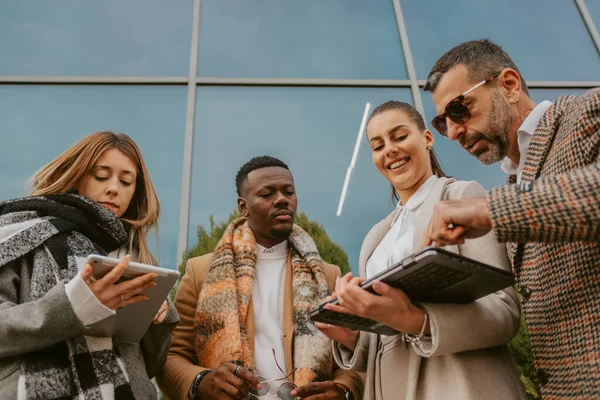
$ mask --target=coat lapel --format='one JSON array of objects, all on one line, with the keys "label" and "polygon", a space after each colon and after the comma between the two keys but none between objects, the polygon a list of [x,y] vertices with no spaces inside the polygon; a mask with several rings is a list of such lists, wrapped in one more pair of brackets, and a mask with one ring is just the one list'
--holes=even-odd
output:
[{"label": "coat lapel", "polygon": [[[506,244],[507,254],[511,263],[511,265],[515,266],[516,265],[515,260],[518,248],[518,243],[513,242],[509,242],[507,243]],[[507,185],[511,185],[516,184],[517,180],[517,175],[515,174],[511,174],[508,178],[506,183]]]},{"label": "coat lapel", "polygon": [[[521,179],[522,182],[528,182],[533,181],[538,178],[554,140],[561,117],[573,96],[565,96],[557,99],[548,109],[540,121],[531,140],[527,151],[524,168]],[[508,255],[517,276],[520,268],[522,252],[524,248],[523,244],[513,243],[507,243]],[[516,183],[516,175],[511,175],[508,180],[508,184],[512,184]]]},{"label": "coat lapel", "polygon": [[285,281],[283,312],[283,346],[286,369],[288,373],[292,371],[293,367],[293,354],[292,350],[294,330],[293,284],[293,272],[290,253],[288,253]]},{"label": "coat lapel", "polygon": [[566,96],[557,99],[548,109],[540,121],[532,138],[527,152],[522,177],[522,181],[534,181],[539,175],[546,158],[553,143],[554,138],[558,129],[558,125],[561,117],[572,96]]},{"label": "coat lapel", "polygon": [[[415,222],[415,226],[413,236],[413,252],[420,251],[425,231],[428,226],[432,216],[434,207],[437,202],[443,200],[445,191],[449,184],[456,180],[442,177],[435,181],[430,192],[419,209],[417,218]],[[445,246],[450,251],[458,252],[457,246]]]},{"label": "coat lapel", "polygon": [[367,235],[361,249],[359,257],[359,272],[360,276],[365,277],[366,275],[366,264],[368,259],[372,254],[376,248],[383,239],[390,229],[390,225],[395,215],[396,209],[386,217],[386,218],[375,225]]},{"label": "coat lapel", "polygon": [[[434,204],[442,199],[447,185],[455,180],[453,179],[443,178],[439,178],[432,187],[431,191],[420,208],[413,235],[413,251],[420,250],[424,233],[432,216]],[[366,237],[360,252],[359,261],[359,268],[360,276],[366,276],[366,265],[369,258],[390,229],[390,225],[397,211],[395,210],[373,227]],[[448,250],[457,252],[457,249],[453,249],[454,246],[447,246]]]},{"label": "coat lapel", "polygon": [[255,317],[253,305],[253,300],[252,295],[249,300],[248,310],[246,318],[246,328],[248,337],[249,347],[253,357],[255,353]]}]

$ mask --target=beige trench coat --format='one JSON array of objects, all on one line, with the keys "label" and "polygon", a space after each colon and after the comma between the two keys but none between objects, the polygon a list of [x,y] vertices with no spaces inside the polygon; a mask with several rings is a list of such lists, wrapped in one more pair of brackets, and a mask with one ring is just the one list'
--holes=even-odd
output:
[{"label": "beige trench coat", "polygon": [[[508,288],[467,304],[422,304],[427,311],[430,319],[432,338],[421,352],[416,346],[405,346],[401,335],[385,336],[361,332],[357,346],[354,352],[337,343],[333,343],[335,360],[341,368],[368,373],[365,388],[364,400],[424,400],[457,399],[463,400],[526,399],[525,392],[506,344],[514,337],[519,327],[520,313],[518,301],[512,288]],[[486,196],[486,191],[476,182],[455,181],[440,177],[435,183],[428,197],[421,206],[415,225],[413,251],[420,250],[424,231],[432,215],[434,204],[441,199],[447,200]],[[510,271],[510,266],[504,245],[496,241],[492,232],[482,238],[467,240],[464,245],[447,246],[446,249]],[[373,227],[365,239],[360,253],[359,268],[361,276],[365,276],[366,262],[370,256],[389,230],[394,213]]]}]

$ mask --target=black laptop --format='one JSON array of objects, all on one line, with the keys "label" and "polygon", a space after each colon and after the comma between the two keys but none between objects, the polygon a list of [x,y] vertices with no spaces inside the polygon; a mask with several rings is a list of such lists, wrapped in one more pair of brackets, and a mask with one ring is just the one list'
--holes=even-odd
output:
[{"label": "black laptop", "polygon": [[[428,247],[406,258],[400,262],[365,281],[361,286],[365,290],[375,293],[371,286],[374,281],[381,281],[404,291],[413,303],[469,303],[487,295],[510,286],[515,283],[512,273],[437,247]],[[398,334],[395,330],[375,321],[349,314],[339,313],[323,309],[324,303],[311,311],[311,320],[354,329],[389,335]],[[330,303],[337,304],[338,300],[334,299]]]}]

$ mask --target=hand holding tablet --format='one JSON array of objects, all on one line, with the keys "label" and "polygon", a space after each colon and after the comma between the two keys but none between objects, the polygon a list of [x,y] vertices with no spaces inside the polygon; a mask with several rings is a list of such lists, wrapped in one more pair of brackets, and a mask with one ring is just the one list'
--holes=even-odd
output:
[{"label": "hand holding tablet", "polygon": [[[114,310],[142,301],[149,299],[143,292],[148,288],[156,286],[155,278],[157,277],[156,273],[148,273],[127,279],[123,274],[127,271],[130,261],[130,256],[126,255],[113,266],[115,267],[110,267],[110,263],[100,264],[101,260],[100,256],[90,256],[87,263],[80,272],[82,278],[88,285],[90,289],[98,300],[109,309]],[[104,265],[100,269],[98,265]]]},{"label": "hand holding tablet", "polygon": [[141,340],[151,323],[161,323],[164,319],[168,310],[168,305],[165,300],[180,276],[178,271],[129,261],[131,257],[127,256],[120,260],[98,255],[90,255],[87,259],[87,264],[82,268],[81,275],[97,298],[107,307],[116,310],[116,314],[100,321],[90,326],[87,335],[111,337],[115,340],[134,343]]}]

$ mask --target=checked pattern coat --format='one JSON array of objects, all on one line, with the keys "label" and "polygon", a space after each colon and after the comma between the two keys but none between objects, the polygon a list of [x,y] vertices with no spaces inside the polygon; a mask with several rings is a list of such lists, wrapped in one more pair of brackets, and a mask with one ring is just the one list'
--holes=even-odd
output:
[{"label": "checked pattern coat", "polygon": [[532,139],[527,155],[521,183],[492,189],[487,200],[498,241],[508,242],[509,253],[518,282],[530,337],[535,366],[542,385],[543,399],[600,399],[600,118],[600,89],[593,89],[579,96],[560,97],[549,108],[540,122]]}]

